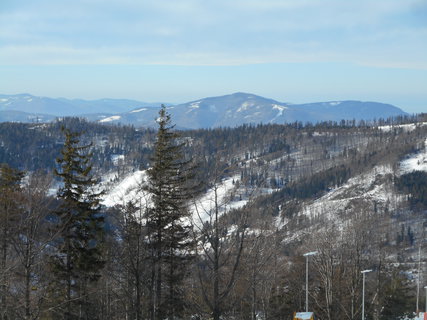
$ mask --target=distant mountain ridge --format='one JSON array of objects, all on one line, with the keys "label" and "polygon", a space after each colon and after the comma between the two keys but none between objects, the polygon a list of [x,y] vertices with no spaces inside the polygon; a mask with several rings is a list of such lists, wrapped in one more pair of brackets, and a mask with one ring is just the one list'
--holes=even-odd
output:
[{"label": "distant mountain ridge", "polygon": [[162,103],[149,103],[126,99],[104,99],[92,100],[74,99],[56,98],[40,97],[24,93],[25,94],[7,95],[0,95],[0,111],[19,111],[29,113],[33,113],[48,114],[56,116],[73,116],[85,114],[104,113],[112,114],[126,112],[135,108],[145,106],[150,106],[159,107]]},{"label": "distant mountain ridge", "polygon": [[[304,123],[309,122],[352,120],[368,120],[406,115],[408,114],[394,105],[375,102],[350,101],[341,101],[319,102],[303,104],[290,104],[259,96],[249,93],[239,92],[228,95],[204,98],[181,104],[167,106],[177,128],[190,129],[224,127],[234,127],[245,124],[273,123],[278,124],[300,121]],[[82,116],[91,121],[130,124],[137,126],[151,127],[155,126],[155,119],[161,103],[149,103],[125,99],[103,99],[88,101],[89,100],[37,97],[27,94],[17,95],[0,95],[0,121],[34,122],[34,118],[40,121],[50,121],[56,117],[69,116]]]},{"label": "distant mountain ridge", "polygon": [[[392,105],[375,102],[347,101],[338,101],[303,104],[289,104],[247,93],[235,93],[228,95],[201,99],[168,107],[174,122],[179,128],[195,129],[200,128],[233,127],[245,124],[266,124],[271,123],[280,124],[298,121],[304,122],[310,122],[352,120],[370,120],[393,117],[408,114],[402,110]],[[156,109],[150,108],[141,108],[100,120],[104,122],[118,122],[144,126],[155,126]]]}]

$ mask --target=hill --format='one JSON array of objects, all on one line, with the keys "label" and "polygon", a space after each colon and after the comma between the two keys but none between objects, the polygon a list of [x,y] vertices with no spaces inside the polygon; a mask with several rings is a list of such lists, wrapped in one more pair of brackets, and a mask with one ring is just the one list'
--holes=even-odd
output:
[{"label": "hill", "polygon": [[[294,122],[313,122],[350,120],[361,121],[368,121],[408,115],[403,111],[392,105],[375,102],[346,101],[321,102],[305,104],[292,104],[280,102],[248,93],[235,93],[229,95],[205,98],[182,104],[168,106],[168,110],[172,115],[177,128],[190,129],[226,127],[235,127],[245,124],[282,124]],[[72,100],[60,98],[54,99],[21,94],[12,96],[0,95],[0,121],[34,122],[33,118],[48,121],[57,117],[68,116],[76,116],[83,117],[91,121],[98,121],[104,123],[117,123],[133,125],[137,127],[155,127],[155,119],[161,103],[148,103],[122,99],[104,99],[89,101],[78,99]]]}]

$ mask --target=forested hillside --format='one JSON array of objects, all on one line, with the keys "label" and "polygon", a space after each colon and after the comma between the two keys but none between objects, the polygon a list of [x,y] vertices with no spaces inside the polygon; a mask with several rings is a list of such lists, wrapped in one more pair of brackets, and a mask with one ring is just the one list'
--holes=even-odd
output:
[{"label": "forested hillside", "polygon": [[395,319],[416,310],[416,283],[426,271],[426,214],[427,128],[425,115],[370,123],[350,121],[311,124],[263,125],[183,131],[174,131],[172,119],[165,113],[158,118],[159,130],[96,124],[77,118],[67,118],[44,124],[0,123],[0,233],[1,250],[0,277],[0,319],[291,319],[292,314],[305,308],[305,252],[318,251],[310,260],[309,296],[311,309],[321,319],[359,319],[361,315],[362,270],[371,269],[366,282],[367,313],[370,319]]}]

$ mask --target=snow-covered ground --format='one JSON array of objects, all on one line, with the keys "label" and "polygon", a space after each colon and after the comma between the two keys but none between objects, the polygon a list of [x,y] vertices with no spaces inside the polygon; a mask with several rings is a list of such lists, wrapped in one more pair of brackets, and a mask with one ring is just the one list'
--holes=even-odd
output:
[{"label": "snow-covered ground", "polygon": [[[236,209],[242,207],[247,203],[247,199],[235,200],[232,196],[236,190],[236,184],[232,181],[236,182],[239,176],[234,176],[236,177],[231,177],[224,180],[213,188],[209,189],[203,196],[198,199],[195,199],[190,206],[190,210],[192,213],[194,223],[200,225],[204,222],[209,220],[213,214],[215,210],[215,205],[217,205],[220,214],[232,209]],[[216,197],[216,203],[214,202]]]},{"label": "snow-covered ground", "polygon": [[119,120],[121,119],[121,116],[115,115],[116,116],[112,116],[101,120],[99,122],[103,123],[105,122],[109,122]]},{"label": "snow-covered ground", "polygon": [[[306,204],[303,208],[300,213],[312,219],[323,218],[329,221],[340,221],[339,217],[341,213],[345,213],[345,210],[351,207],[354,201],[358,201],[359,204],[364,202],[371,206],[375,203],[380,207],[388,206],[391,209],[403,200],[404,196],[397,193],[394,189],[390,179],[387,175],[394,175],[395,173],[391,166],[378,166],[363,174],[357,176],[350,179],[343,185],[330,191],[320,198]],[[399,164],[399,170],[396,174],[402,174],[416,170],[427,171],[427,138],[425,142],[426,147],[421,152],[410,155]],[[288,220],[277,219],[276,223],[280,228],[287,224]],[[369,206],[368,210],[373,210]]]},{"label": "snow-covered ground", "polygon": [[418,124],[412,123],[408,124],[392,125],[380,126],[377,128],[385,132],[388,132],[396,128],[400,128],[407,132],[415,130],[417,127],[418,126],[423,126],[427,125],[427,122],[424,122],[420,123],[416,123]]},{"label": "snow-covered ground", "polygon": [[400,173],[402,174],[407,173],[413,171],[427,171],[427,138],[425,141],[425,145],[424,150],[416,154],[410,155],[410,157],[401,162],[400,167]]},{"label": "snow-covered ground", "polygon": [[137,171],[129,174],[121,181],[117,184],[110,190],[107,191],[103,197],[102,204],[108,207],[112,207],[116,205],[123,205],[130,201],[137,201],[140,206],[140,200],[146,202],[149,198],[147,194],[146,194],[141,190],[142,184],[146,181],[147,177],[146,170],[143,171]]},{"label": "snow-covered ground", "polygon": [[414,317],[415,318],[409,318],[404,316],[403,315],[401,319],[404,320],[423,320],[427,319],[427,311],[426,313],[422,312],[420,312],[419,315]]},{"label": "snow-covered ground", "polygon": [[[190,207],[194,223],[201,224],[207,221],[215,208],[215,191],[217,198],[217,203],[221,214],[228,210],[242,207],[247,203],[247,199],[237,200],[233,197],[229,197],[236,191],[236,185],[234,182],[238,181],[238,176],[223,179],[215,188],[210,189],[201,197],[193,200]],[[140,207],[149,204],[150,199],[150,195],[142,190],[142,186],[147,180],[147,174],[145,170],[143,171],[137,171],[129,174],[104,194],[102,204],[108,207],[112,207],[116,205],[123,205],[130,201],[135,201]],[[108,181],[115,177],[113,173],[112,175],[107,175],[104,179],[106,185]]]},{"label": "snow-covered ground", "polygon": [[345,184],[337,188],[332,190],[320,198],[306,205],[303,209],[301,213],[312,219],[321,217],[330,221],[334,220],[337,221],[338,215],[345,212],[346,208],[350,207],[352,202],[356,200],[367,201],[371,203],[375,202],[381,205],[385,205],[390,199],[393,194],[393,190],[390,190],[388,185],[381,182],[385,175],[394,173],[390,166],[382,166],[380,167],[376,167],[372,170],[364,174],[352,178]]},{"label": "snow-covered ground", "polygon": [[240,107],[238,108],[236,112],[240,112],[245,111],[250,107],[256,106],[255,105],[255,103],[251,101],[247,101],[247,102],[242,103]]},{"label": "snow-covered ground", "polygon": [[284,111],[288,109],[288,107],[280,105],[274,104],[272,105],[272,109],[278,110],[278,112],[276,116],[268,122],[272,123],[278,118],[282,116],[284,112]]}]

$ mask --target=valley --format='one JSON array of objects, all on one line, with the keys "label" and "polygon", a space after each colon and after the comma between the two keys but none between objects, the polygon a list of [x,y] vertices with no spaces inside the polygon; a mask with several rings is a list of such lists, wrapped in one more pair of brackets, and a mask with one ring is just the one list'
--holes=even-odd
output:
[{"label": "valley", "polygon": [[[221,314],[228,319],[247,319],[255,313],[260,319],[285,319],[294,312],[304,308],[304,291],[299,290],[305,281],[303,252],[318,251],[312,260],[313,311],[322,319],[342,317],[359,318],[360,311],[361,270],[369,268],[374,271],[368,277],[369,314],[375,319],[385,319],[384,314],[393,299],[401,299],[399,313],[404,314],[413,311],[417,280],[425,281],[427,272],[426,251],[427,206],[425,180],[427,174],[426,117],[422,115],[372,123],[351,121],[334,122],[242,125],[235,128],[180,130],[178,141],[182,149],[182,159],[192,165],[193,179],[197,186],[191,187],[186,206],[189,212],[184,225],[191,226],[194,243],[193,261],[188,267],[189,277],[185,279],[185,296],[190,302],[186,312],[202,319],[213,311],[209,303],[216,301],[221,307]],[[90,144],[94,176],[97,180],[96,190],[102,191],[101,204],[111,232],[119,237],[108,240],[114,250],[110,252],[101,284],[106,292],[93,302],[103,311],[108,294],[118,298],[110,319],[119,319],[119,314],[132,311],[135,306],[131,304],[128,311],[122,310],[121,301],[131,301],[137,291],[148,299],[150,289],[137,289],[135,279],[129,268],[139,260],[140,267],[149,263],[143,252],[134,251],[144,243],[144,225],[154,200],[147,190],[148,172],[152,166],[157,133],[154,129],[89,122],[81,118],[64,118],[45,124],[0,123],[0,161],[31,176],[35,171],[49,176],[56,167],[55,160],[64,144],[61,126],[82,133],[80,143]],[[212,278],[212,253],[220,251],[216,278]],[[44,196],[54,195],[62,185],[54,178]],[[210,296],[214,279],[218,279],[223,298]],[[136,229],[126,229],[130,221],[141,228],[139,237]],[[46,286],[36,294],[48,293]],[[43,262],[43,252],[36,257]],[[149,275],[139,269],[144,278]]]}]

